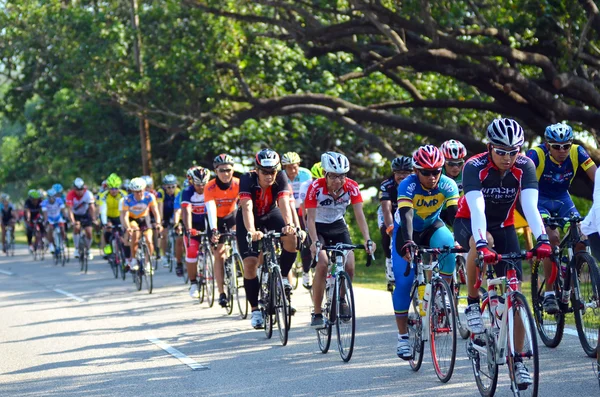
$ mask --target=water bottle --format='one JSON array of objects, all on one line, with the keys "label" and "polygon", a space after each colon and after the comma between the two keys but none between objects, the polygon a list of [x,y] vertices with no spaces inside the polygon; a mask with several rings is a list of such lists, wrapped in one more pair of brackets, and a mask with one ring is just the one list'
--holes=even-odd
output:
[{"label": "water bottle", "polygon": [[499,323],[497,320],[497,312],[499,304],[499,300],[496,292],[495,289],[491,289],[488,294],[489,300],[488,300],[490,307],[490,312],[493,318],[491,320],[492,326],[494,331],[497,331],[499,328]]},{"label": "water bottle", "polygon": [[419,307],[420,312],[420,316],[422,317],[426,316],[426,313],[423,307],[423,304],[426,287],[425,284],[419,284],[418,287]]},{"label": "water bottle", "polygon": [[336,271],[339,272],[344,271],[344,265],[343,258],[341,254],[340,254],[336,256]]},{"label": "water bottle", "polygon": [[332,300],[335,282],[335,276],[330,273],[328,273],[326,281],[326,288],[327,298],[330,302]]},{"label": "water bottle", "polygon": [[431,292],[431,285],[432,284],[428,283],[425,288],[425,291],[423,299],[423,312],[424,314],[427,313],[429,300],[430,300]]},{"label": "water bottle", "polygon": [[561,258],[560,265],[561,275],[562,279],[565,279],[567,274],[568,268],[568,260],[567,256],[562,256]]}]

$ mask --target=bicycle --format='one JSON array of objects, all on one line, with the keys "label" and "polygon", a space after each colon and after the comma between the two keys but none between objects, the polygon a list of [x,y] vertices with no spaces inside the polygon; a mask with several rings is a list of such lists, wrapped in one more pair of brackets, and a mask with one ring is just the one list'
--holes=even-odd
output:
[{"label": "bicycle", "polygon": [[[200,243],[198,249],[198,253],[196,261],[197,276],[198,280],[199,303],[203,304],[205,296],[208,306],[211,307],[214,305],[215,293],[214,260],[212,252],[210,239],[207,233],[199,233]],[[193,237],[188,233],[188,241]]]},{"label": "bicycle", "polygon": [[55,224],[53,228],[54,252],[53,254],[55,262],[55,266],[61,263],[64,268],[66,261],[66,257],[64,251],[64,244],[63,235],[59,224]]},{"label": "bicycle", "polygon": [[153,290],[153,279],[154,267],[152,261],[153,258],[149,251],[149,248],[147,244],[146,237],[144,233],[148,228],[146,225],[133,231],[140,234],[137,244],[136,260],[137,264],[131,268],[132,277],[138,291],[141,291],[143,285],[145,284],[148,294],[151,294]]},{"label": "bicycle", "polygon": [[[460,255],[456,255],[456,266],[454,272],[451,286],[453,291],[457,325],[457,329],[462,339],[466,339],[470,336],[464,312],[467,306],[467,300],[468,296],[467,289],[467,281],[466,260],[464,256]],[[485,289],[481,292],[485,293]]]},{"label": "bicycle", "polygon": [[106,243],[111,245],[111,252],[108,256],[108,261],[111,267],[111,269],[115,278],[119,278],[119,273],[121,274],[122,280],[126,280],[126,276],[125,265],[126,259],[123,242],[122,243],[120,232],[120,226],[116,226],[112,226],[110,241]]},{"label": "bicycle", "polygon": [[14,227],[10,225],[6,226],[6,243],[5,248],[6,248],[5,252],[7,256],[14,256],[15,247],[14,240]]},{"label": "bicycle", "polygon": [[80,266],[80,270],[86,274],[88,270],[88,253],[89,255],[88,238],[84,231],[83,233],[80,233],[79,243],[77,249],[78,249]]},{"label": "bicycle", "polygon": [[237,249],[237,243],[234,230],[229,232],[220,234],[224,239],[224,243],[227,255],[227,257],[224,262],[224,284],[227,289],[227,293],[228,303],[226,309],[228,315],[232,315],[234,303],[234,295],[242,319],[247,319],[249,304],[246,298],[243,282],[243,261]]},{"label": "bicycle", "polygon": [[45,246],[43,238],[44,236],[42,232],[42,228],[41,226],[43,221],[39,218],[33,221],[34,235],[33,253],[34,260],[41,259],[39,260],[44,260]]},{"label": "bicycle", "polygon": [[168,265],[169,272],[173,272],[174,263],[176,262],[175,255],[175,244],[177,236],[178,236],[173,225],[170,223],[167,235],[167,247],[165,253],[164,253],[166,261]]},{"label": "bicycle", "polygon": [[[544,279],[543,267],[537,263],[532,266],[531,284],[533,307],[537,328],[543,343],[549,347],[555,347],[560,344],[564,331],[566,314],[573,313],[578,335],[582,348],[589,357],[595,357],[598,344],[597,331],[600,321],[600,273],[596,262],[587,250],[578,250],[577,245],[582,244],[581,235],[578,225],[584,219],[579,216],[573,215],[569,217],[554,217],[544,218],[547,227],[554,228],[559,227],[565,222],[569,222],[570,226],[568,231],[555,249],[552,258],[552,274],[548,280]],[[546,283],[552,283],[560,311],[555,314],[543,313],[543,302]]]},{"label": "bicycle", "polygon": [[[515,396],[529,395],[538,396],[539,370],[539,358],[534,319],[525,297],[518,289],[520,282],[517,277],[517,271],[515,262],[524,259],[531,260],[534,254],[530,251],[525,253],[498,254],[498,261],[506,262],[506,277],[494,277],[492,266],[487,267],[487,295],[481,304],[482,312],[486,313],[484,317],[485,333],[478,335],[472,334],[467,343],[467,354],[471,362],[477,386],[482,396],[490,396],[494,395],[498,379],[498,366],[507,363],[510,377],[512,391]],[[529,371],[532,378],[532,384],[524,387],[516,385],[515,365],[520,361]],[[483,262],[482,258],[477,258],[478,277],[475,286],[478,290],[481,285]],[[523,331],[523,345],[519,349],[517,335]],[[521,324],[522,328],[516,324]]]},{"label": "bicycle", "polygon": [[[441,248],[418,247],[414,253],[412,261],[407,264],[404,276],[408,278],[411,268],[415,268],[415,278],[411,288],[410,295],[412,304],[409,308],[408,317],[408,332],[413,355],[409,363],[414,372],[419,370],[423,359],[425,342],[429,339],[433,366],[437,377],[443,383],[448,382],[453,374],[456,357],[457,331],[457,315],[453,290],[445,279],[439,274],[439,257],[455,253],[464,253],[464,249],[445,246]],[[423,261],[422,254],[430,254],[430,262],[427,266]],[[428,281],[426,277],[431,272]]]},{"label": "bicycle", "polygon": [[[326,301],[322,311],[324,322],[324,328],[316,330],[319,348],[324,355],[328,352],[331,342],[332,326],[336,326],[339,353],[344,362],[348,362],[352,357],[355,339],[356,317],[352,283],[349,275],[345,270],[348,254],[352,251],[358,249],[365,249],[364,245],[358,245],[339,243],[332,246],[322,246],[317,240],[316,245],[317,251],[315,261],[321,249],[326,251],[328,258],[328,268],[325,292]],[[370,266],[373,257],[368,255],[366,267]]]},{"label": "bicycle", "polygon": [[[260,290],[259,291],[259,306],[264,322],[266,336],[269,340],[272,336],[274,323],[277,324],[280,340],[283,346],[287,345],[291,323],[291,311],[283,283],[279,262],[279,258],[276,253],[280,237],[284,234],[273,231],[268,231],[263,234],[261,251],[263,254],[263,261],[259,268],[260,272],[259,279]],[[249,246],[252,246],[251,233],[247,237]]]}]

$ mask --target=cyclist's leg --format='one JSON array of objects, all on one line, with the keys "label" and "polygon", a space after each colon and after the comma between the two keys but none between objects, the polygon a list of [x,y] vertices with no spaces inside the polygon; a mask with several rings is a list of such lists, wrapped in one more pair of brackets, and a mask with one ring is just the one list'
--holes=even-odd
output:
[{"label": "cyclist's leg", "polygon": [[197,283],[197,273],[196,264],[200,245],[198,240],[196,238],[184,236],[184,243],[187,248],[186,252],[186,256],[185,260],[189,279],[192,284]]},{"label": "cyclist's leg", "polygon": [[130,263],[136,257],[137,251],[137,244],[139,237],[139,230],[138,221],[130,218],[129,223],[132,230],[131,234],[127,234],[127,240],[131,240],[129,242],[130,252],[129,261]]},{"label": "cyclist's leg", "polygon": [[[257,275],[257,269],[259,262],[258,243],[254,242],[250,245],[248,244],[247,237],[247,230],[244,224],[241,211],[238,211],[236,218],[236,238],[239,252],[242,258],[244,267],[244,285],[246,296],[252,311],[258,310],[259,282]],[[256,218],[255,220],[255,227],[256,225]]]},{"label": "cyclist's leg", "polygon": [[6,231],[8,224],[8,222],[5,222],[4,218],[2,221],[1,227],[2,231],[2,246],[4,251],[6,251]]},{"label": "cyclist's leg", "polygon": [[[562,201],[551,200],[540,196],[538,200],[538,209],[543,219],[544,218],[549,217],[553,215],[560,216]],[[546,228],[546,232],[549,238],[551,245],[553,248],[559,245],[560,241],[560,233],[558,228],[550,228]],[[551,258],[545,258],[543,261],[544,275],[544,279],[547,280],[550,278],[552,271],[552,262]],[[549,283],[546,283],[545,288],[545,296],[554,296],[554,292],[553,285]]]},{"label": "cyclist's leg", "polygon": [[146,235],[146,241],[147,245],[150,255],[153,255],[154,251],[154,245],[153,234],[153,230],[151,227],[145,230],[144,233],[145,237]]},{"label": "cyclist's leg", "polygon": [[[292,268],[297,256],[296,243],[296,239],[295,235],[281,236],[282,250],[280,257],[281,275],[286,281],[291,268]],[[275,230],[279,233],[285,224],[279,208],[274,208],[266,217],[264,223],[268,230]]]},{"label": "cyclist's leg", "polygon": [[[304,274],[308,275],[312,261],[312,255],[310,249],[310,244],[307,240],[300,249],[300,253],[302,264]],[[298,215],[302,231],[303,230],[307,230],[305,225],[304,218],[299,211]],[[307,234],[307,239],[310,240]]]},{"label": "cyclist's leg", "polygon": [[[322,304],[326,282],[328,267],[328,259],[325,251],[321,249],[315,270],[312,288],[313,292],[313,298],[314,314],[321,314],[322,310]],[[330,243],[329,239],[319,232],[321,229],[317,223],[317,233],[319,240],[323,246]]]},{"label": "cyclist's leg", "polygon": [[410,291],[415,275],[415,270],[411,269],[408,276],[404,276],[407,264],[407,262],[400,254],[399,249],[404,245],[404,241],[399,230],[400,226],[395,222],[393,237],[394,245],[393,243],[391,252],[395,281],[395,287],[392,296],[394,310],[399,338],[408,339],[407,317],[410,304]]},{"label": "cyclist's leg", "polygon": [[[220,295],[224,293],[224,264],[226,257],[226,252],[224,244],[224,238],[220,238],[219,243],[215,249],[213,249],[214,261],[214,272],[217,284],[218,291]],[[229,215],[229,216],[217,219],[217,228],[219,233],[223,233],[232,228],[235,224],[235,219],[233,214]]]},{"label": "cyclist's leg", "polygon": [[[442,248],[445,246],[453,247],[454,243],[454,235],[440,219],[438,224],[431,227],[436,228],[431,235],[429,242],[430,248]],[[449,284],[451,283],[454,270],[456,263],[456,254],[448,254],[440,257],[440,274]]]},{"label": "cyclist's leg", "polygon": [[598,232],[587,235],[592,253],[596,260],[600,262],[600,234]]},{"label": "cyclist's leg", "polygon": [[31,250],[32,245],[33,235],[33,225],[31,222],[27,222],[26,225],[26,229],[27,243]]},{"label": "cyclist's leg", "polygon": [[53,231],[54,227],[54,222],[53,220],[49,220],[47,232],[47,237],[48,243],[54,245]]}]

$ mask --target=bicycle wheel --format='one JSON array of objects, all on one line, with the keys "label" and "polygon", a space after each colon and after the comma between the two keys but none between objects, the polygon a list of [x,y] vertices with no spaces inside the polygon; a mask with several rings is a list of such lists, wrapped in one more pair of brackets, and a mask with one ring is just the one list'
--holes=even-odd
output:
[{"label": "bicycle wheel", "polygon": [[141,270],[142,268],[140,264],[137,271],[132,269],[132,275],[133,281],[135,284],[137,291],[141,291],[143,282],[142,279],[142,275]]},{"label": "bicycle wheel", "polygon": [[408,322],[407,322],[409,338],[412,351],[412,357],[409,361],[412,371],[417,371],[421,368],[424,352],[424,342],[422,338],[423,326],[423,321],[420,312],[417,285],[416,280],[411,287],[411,303],[407,315]]},{"label": "bicycle wheel", "polygon": [[232,269],[231,258],[228,258],[224,263],[225,267],[224,272],[225,272],[224,283],[224,287],[226,287],[227,302],[226,311],[227,315],[231,315],[233,311],[234,305],[234,297],[237,293],[237,281],[233,273]]},{"label": "bicycle wheel", "polygon": [[[512,390],[519,390],[519,396],[538,396],[539,370],[539,360],[537,340],[535,329],[535,323],[526,299],[524,295],[519,292],[512,292],[508,299],[511,299],[511,307],[508,311],[509,318],[508,325],[507,362],[512,385]],[[530,373],[533,383],[528,387],[524,387],[518,388],[515,381],[514,366],[517,361],[522,362]],[[518,338],[522,334],[523,341],[522,348],[515,346],[518,342]]]},{"label": "bicycle wheel", "polygon": [[[196,263],[196,270],[198,286],[199,298],[199,302],[201,305],[204,301],[206,289],[206,283],[204,275],[203,266],[203,260],[201,263],[200,258],[201,257],[198,257]],[[186,268],[185,264],[184,263],[184,268]]]},{"label": "bicycle wheel", "polygon": [[[532,306],[537,330],[543,343],[548,347],[553,348],[558,346],[562,340],[565,322],[565,314],[561,311],[555,314],[549,314],[544,312],[543,307],[543,302],[547,281],[544,276],[544,272],[543,263],[539,261],[535,261],[532,266],[531,282]],[[557,299],[560,299],[562,292],[560,285],[561,281],[560,277],[557,277],[554,289]]]},{"label": "bicycle wheel", "polygon": [[336,325],[338,341],[338,347],[341,357],[344,362],[348,362],[351,358],[353,353],[355,338],[355,327],[356,317],[352,284],[349,276],[344,270],[336,276],[336,287],[334,292],[336,308]]},{"label": "bicycle wheel", "polygon": [[448,382],[452,376],[455,363],[456,355],[457,332],[455,307],[452,303],[452,292],[449,286],[445,280],[440,279],[433,282],[431,294],[433,300],[429,307],[429,336],[431,352],[434,369],[439,380],[443,383]]},{"label": "bicycle wheel", "polygon": [[213,307],[215,299],[215,287],[214,266],[214,262],[213,255],[208,248],[204,256],[204,268],[205,282],[206,294],[207,302],[209,307]]},{"label": "bicycle wheel", "polygon": [[183,280],[185,285],[187,285],[189,281],[189,276],[187,270],[187,263],[184,263],[183,266]]},{"label": "bicycle wheel", "polygon": [[470,336],[470,332],[468,329],[466,319],[464,312],[467,306],[467,299],[468,297],[466,281],[466,265],[465,258],[460,255],[456,255],[456,270],[452,285],[456,318],[456,327],[462,339],[466,339]]},{"label": "bicycle wheel", "polygon": [[[588,356],[594,358],[596,354],[596,350],[598,343],[597,332],[600,322],[600,274],[595,260],[586,252],[578,252],[572,260],[571,272],[572,283],[571,298],[578,335],[583,349]],[[576,295],[579,290],[579,296]]]},{"label": "bicycle wheel", "polygon": [[324,321],[324,328],[318,329],[316,330],[317,334],[318,344],[320,349],[323,354],[327,353],[329,349],[331,341],[332,329],[332,325],[335,321],[335,309],[332,304],[331,300],[327,299],[327,295],[323,296],[326,300],[325,306],[322,310],[322,313]]},{"label": "bicycle wheel", "polygon": [[270,296],[271,292],[270,286],[271,284],[271,279],[270,274],[266,271],[262,271],[260,279],[260,287],[259,304],[263,318],[264,324],[264,328],[266,336],[269,340],[272,336],[274,318],[273,313]]},{"label": "bicycle wheel", "polygon": [[282,278],[278,268],[274,268],[272,274],[272,280],[273,280],[271,293],[272,299],[272,303],[275,316],[275,322],[276,322],[282,346],[287,345],[289,332],[288,315],[288,306]]},{"label": "bicycle wheel", "polygon": [[173,272],[174,254],[174,240],[173,238],[170,234],[169,237],[167,241],[167,250],[165,254],[166,256],[167,262],[169,266],[169,272],[171,273]]},{"label": "bicycle wheel", "polygon": [[148,246],[144,245],[145,257],[146,262],[143,267],[143,273],[145,284],[149,294],[151,294],[153,290],[153,277],[155,266],[154,268],[153,259],[154,259],[150,254]]},{"label": "bicycle wheel", "polygon": [[246,297],[246,293],[244,285],[243,264],[241,257],[238,253],[234,253],[230,258],[232,261],[232,266],[233,276],[235,279],[236,288],[235,291],[235,297],[241,318],[246,319],[248,314],[249,304]]},{"label": "bicycle wheel", "polygon": [[484,325],[485,333],[472,338],[468,343],[467,348],[467,354],[471,361],[477,387],[481,395],[485,397],[494,396],[498,380],[498,365],[495,360],[496,348],[495,337],[490,334],[492,314],[486,299],[484,299],[482,307],[482,314]]}]

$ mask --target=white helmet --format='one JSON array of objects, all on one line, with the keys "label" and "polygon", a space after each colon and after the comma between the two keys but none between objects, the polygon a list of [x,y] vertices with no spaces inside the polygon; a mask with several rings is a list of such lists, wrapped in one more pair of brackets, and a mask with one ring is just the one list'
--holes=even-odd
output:
[{"label": "white helmet", "polygon": [[342,154],[334,152],[324,152],[321,157],[321,163],[323,170],[327,173],[333,173],[344,174],[348,172],[350,168],[349,162],[347,157]]},{"label": "white helmet", "polygon": [[148,187],[152,188],[153,186],[153,181],[152,177],[148,175],[145,175],[141,177],[145,182]]},{"label": "white helmet", "polygon": [[77,189],[83,189],[84,187],[84,181],[80,178],[76,178],[73,183],[73,186]]},{"label": "white helmet", "polygon": [[491,144],[506,147],[519,147],[523,145],[524,141],[524,133],[522,127],[515,120],[507,118],[499,118],[501,119],[496,119],[491,122],[487,129],[487,137]]},{"label": "white helmet", "polygon": [[132,191],[141,191],[145,190],[146,186],[146,182],[143,178],[137,177],[138,178],[134,178],[130,181],[129,188]]}]

